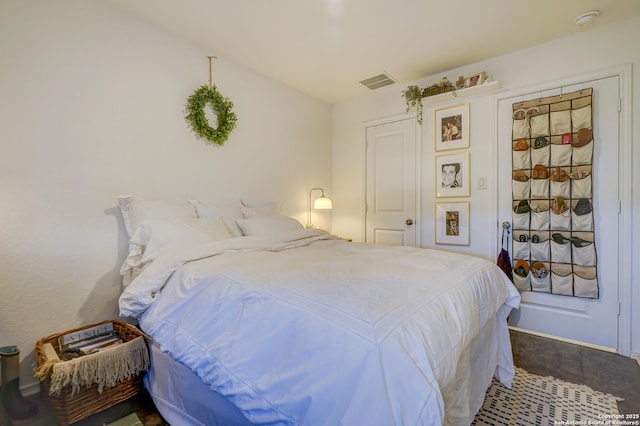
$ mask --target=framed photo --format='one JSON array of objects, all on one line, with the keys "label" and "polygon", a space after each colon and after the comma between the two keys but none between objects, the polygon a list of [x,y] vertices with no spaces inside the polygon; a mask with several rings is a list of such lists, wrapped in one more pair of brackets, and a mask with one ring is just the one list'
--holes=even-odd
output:
[{"label": "framed photo", "polygon": [[435,151],[440,151],[467,148],[469,147],[469,103],[449,107],[435,110]]},{"label": "framed photo", "polygon": [[451,197],[464,197],[470,195],[470,171],[469,167],[470,159],[470,152],[465,152],[453,155],[443,155],[435,157],[435,168],[436,198]]},{"label": "framed photo", "polygon": [[483,72],[476,74],[472,75],[467,79],[465,83],[465,87],[472,87],[481,84],[486,80],[486,76],[485,72]]},{"label": "framed photo", "polygon": [[470,202],[456,202],[454,203],[436,203],[435,222],[435,244],[465,245],[469,245],[469,212]]}]

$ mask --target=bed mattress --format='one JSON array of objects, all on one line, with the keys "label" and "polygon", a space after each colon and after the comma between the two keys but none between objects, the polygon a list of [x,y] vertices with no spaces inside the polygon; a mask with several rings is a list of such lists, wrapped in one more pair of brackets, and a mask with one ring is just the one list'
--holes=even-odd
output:
[{"label": "bed mattress", "polygon": [[245,237],[203,245],[157,258],[125,291],[121,299],[121,314],[139,318],[141,326],[164,352],[195,375],[208,389],[232,405],[252,424],[365,425],[468,425],[484,398],[484,393],[493,375],[508,386],[514,374],[505,316],[520,302],[518,293],[497,266],[479,258],[435,250],[348,243],[318,231],[307,230],[266,237]]}]

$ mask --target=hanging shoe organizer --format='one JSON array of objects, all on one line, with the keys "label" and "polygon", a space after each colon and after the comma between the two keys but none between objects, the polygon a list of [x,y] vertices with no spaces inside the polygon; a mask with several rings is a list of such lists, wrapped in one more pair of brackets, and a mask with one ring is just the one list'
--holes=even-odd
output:
[{"label": "hanging shoe organizer", "polygon": [[597,263],[593,214],[593,167],[592,87],[571,93],[521,102],[513,104],[512,151],[513,239],[513,279],[519,290],[524,290],[588,298],[598,298]]}]

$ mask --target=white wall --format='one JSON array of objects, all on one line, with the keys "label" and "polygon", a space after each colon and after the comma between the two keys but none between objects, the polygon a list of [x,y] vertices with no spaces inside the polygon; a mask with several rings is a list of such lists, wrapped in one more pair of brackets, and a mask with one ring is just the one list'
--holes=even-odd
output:
[{"label": "white wall", "polygon": [[[185,201],[190,197],[208,201],[229,201],[241,198],[250,203],[277,201],[286,213],[305,222],[308,187],[323,186],[331,195],[330,106],[222,58],[214,61],[214,82],[222,94],[232,99],[239,123],[224,147],[211,146],[194,136],[183,117],[187,96],[208,80],[208,56],[217,54],[187,43],[100,2],[31,0],[2,0],[0,10],[0,345],[17,345],[21,350],[23,386],[33,385],[33,348],[38,338],[85,324],[117,317],[117,299],[122,288],[118,270],[125,256],[126,239],[116,201],[116,195],[135,194],[166,201]],[[313,219],[319,226],[328,226],[330,217],[318,214]]]},{"label": "white wall", "polygon": [[[633,64],[633,80],[640,81],[640,51],[636,45],[640,37],[640,18],[635,18],[600,29],[586,30],[576,35],[465,67],[453,70],[415,82],[422,87],[432,84],[445,75],[454,82],[460,76],[485,71],[501,83],[504,91],[514,90],[628,63]],[[434,202],[433,143],[433,119],[434,109],[469,101],[471,110],[470,134],[471,140],[471,243],[470,247],[444,246],[490,259],[496,258],[497,192],[496,171],[495,94],[487,94],[461,100],[425,104],[422,134],[422,247],[435,247],[433,233]],[[364,121],[403,114],[406,107],[400,93],[408,84],[389,86],[367,98],[333,105],[333,194],[334,204],[332,228],[334,233],[357,240],[363,240],[364,150]],[[623,200],[624,205],[631,205],[633,218],[637,218],[640,213],[640,172],[636,166],[632,171],[633,189],[632,198]],[[636,261],[632,267],[632,306],[640,306],[640,267]],[[632,314],[632,353],[640,355],[640,314],[636,310]],[[640,225],[631,229],[633,245],[631,259],[637,259],[640,252]],[[633,165],[640,165],[639,131],[637,126],[633,126]],[[488,176],[488,189],[484,191],[476,190],[476,179],[481,176]],[[633,103],[640,106],[640,88],[636,84],[633,90]],[[632,123],[640,123],[640,108],[632,112]]]}]

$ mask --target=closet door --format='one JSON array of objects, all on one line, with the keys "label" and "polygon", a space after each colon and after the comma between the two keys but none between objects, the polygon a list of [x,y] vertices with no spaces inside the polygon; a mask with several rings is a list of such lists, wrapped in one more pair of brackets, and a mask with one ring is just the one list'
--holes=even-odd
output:
[{"label": "closet door", "polygon": [[416,190],[417,133],[416,118],[411,118],[366,127],[366,190],[365,241],[379,244],[416,246],[418,232]]},{"label": "closet door", "polygon": [[[551,289],[539,288],[535,291],[523,290],[521,308],[512,312],[509,321],[510,325],[522,329],[574,340],[617,350],[618,344],[619,287],[618,283],[619,211],[619,98],[619,77],[615,76],[584,82],[579,85],[548,90],[543,93],[528,93],[498,101],[498,115],[499,219],[512,223],[512,229],[522,225],[514,223],[519,214],[514,215],[512,202],[518,183],[512,175],[514,157],[512,126],[515,130],[512,105],[527,100],[567,93],[584,88],[593,88],[592,108],[593,118],[593,151],[592,178],[589,190],[593,192],[593,221],[597,259],[598,297],[594,299],[564,295],[551,294]],[[512,240],[511,251],[512,258],[525,256],[541,244],[525,237],[521,240]],[[572,294],[582,278],[567,274],[565,294]],[[514,229],[512,237],[523,237]],[[530,221],[538,218],[532,213],[528,215]],[[544,229],[551,229],[560,225],[551,224]]]}]

